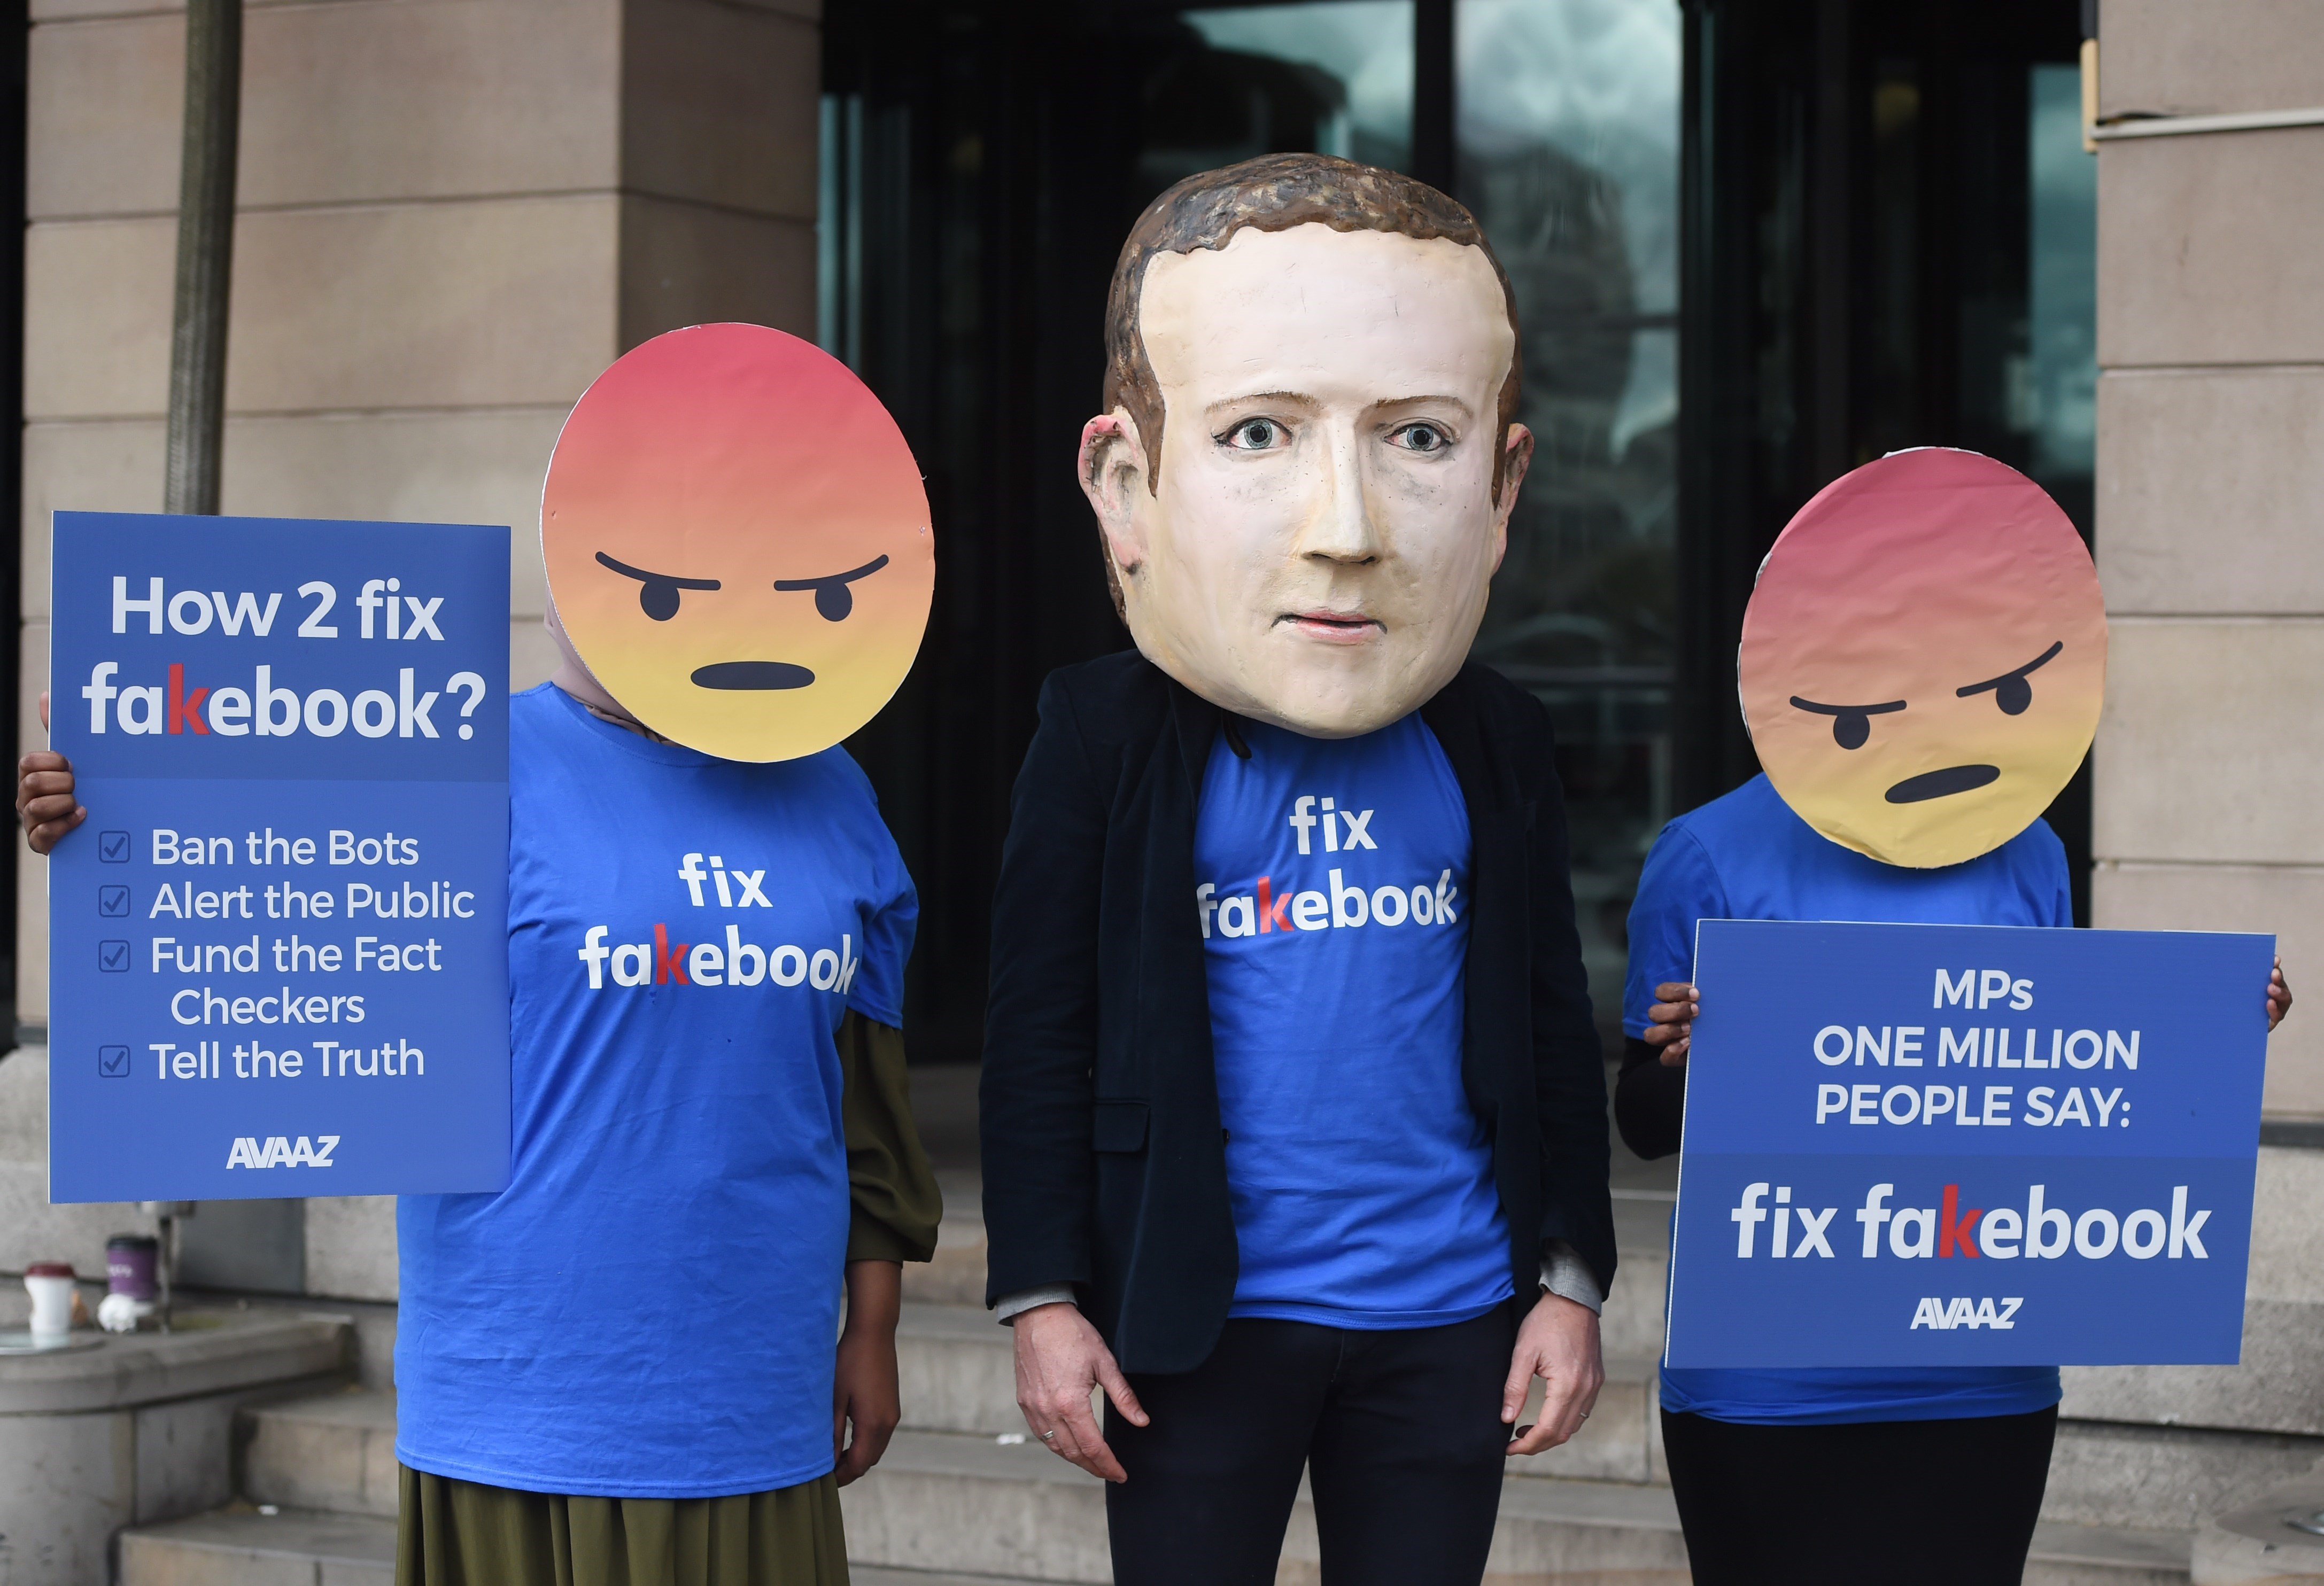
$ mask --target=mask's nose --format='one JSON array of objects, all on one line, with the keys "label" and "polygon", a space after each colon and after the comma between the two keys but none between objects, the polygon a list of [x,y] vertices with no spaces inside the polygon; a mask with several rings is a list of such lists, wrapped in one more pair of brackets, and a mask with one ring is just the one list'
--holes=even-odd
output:
[{"label": "mask's nose", "polygon": [[1364,478],[1360,440],[1352,426],[1331,429],[1316,458],[1321,475],[1314,481],[1313,507],[1296,539],[1296,554],[1358,566],[1378,560],[1382,548]]}]

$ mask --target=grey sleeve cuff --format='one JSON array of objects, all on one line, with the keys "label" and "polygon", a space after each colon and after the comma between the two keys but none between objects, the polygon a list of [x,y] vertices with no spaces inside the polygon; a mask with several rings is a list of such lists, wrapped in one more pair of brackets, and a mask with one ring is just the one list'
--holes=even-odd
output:
[{"label": "grey sleeve cuff", "polygon": [[1057,1303],[1074,1304],[1077,1298],[1071,1284],[1056,1284],[1019,1291],[1001,1297],[995,1306],[996,1320],[1002,1324],[1010,1324],[1018,1314],[1038,1306]]},{"label": "grey sleeve cuff", "polygon": [[1603,1293],[1590,1268],[1565,1240],[1551,1240],[1544,1242],[1541,1283],[1545,1289],[1597,1313],[1602,1313]]}]

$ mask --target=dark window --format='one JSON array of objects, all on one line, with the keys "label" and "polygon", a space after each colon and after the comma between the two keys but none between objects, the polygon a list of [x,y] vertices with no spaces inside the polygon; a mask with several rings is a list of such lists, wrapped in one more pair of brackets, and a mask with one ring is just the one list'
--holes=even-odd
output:
[{"label": "dark window", "polygon": [[[1477,651],[1550,704],[1573,811],[1577,896],[1602,1025],[1616,1017],[1629,890],[1660,821],[1754,774],[1733,692],[1736,637],[1757,563],[1790,512],[1845,468],[1898,445],[1967,445],[2029,469],[2089,528],[2090,189],[2059,117],[2079,37],[2074,0],[1349,0],[1253,6],[908,1],[826,10],[820,332],[894,410],[926,473],[940,543],[937,594],[921,659],[896,701],[850,745],[872,773],[924,898],[910,993],[916,1056],[965,1060],[980,1050],[991,877],[1041,678],[1052,669],[1128,644],[1105,595],[1094,528],[1071,474],[1076,435],[1098,404],[1103,298],[1117,247],[1142,206],[1180,176],[1270,150],[1314,149],[1398,167],[1449,188],[1478,212],[1516,282],[1525,329],[1526,421],[1540,442]],[[2087,777],[2051,813],[2075,853],[2088,855]]]}]

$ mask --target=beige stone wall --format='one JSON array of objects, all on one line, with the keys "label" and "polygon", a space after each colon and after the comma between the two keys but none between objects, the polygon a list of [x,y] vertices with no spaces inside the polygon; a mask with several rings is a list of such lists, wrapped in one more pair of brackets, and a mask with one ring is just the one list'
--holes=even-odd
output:
[{"label": "beige stone wall", "polygon": [[[2324,1117],[2324,125],[2279,130],[2128,139],[2102,143],[2099,156],[2098,556],[2113,626],[2107,701],[2096,750],[2094,913],[2101,927],[2254,930],[2277,934],[2289,976],[2310,1000],[2273,1040],[2265,1103],[2272,1115]],[[2101,32],[2101,115],[2245,113],[2324,106],[2324,56],[2313,0],[2106,0]]]},{"label": "beige stone wall", "polygon": [[[252,2],[246,23],[244,108],[222,507],[228,513],[512,524],[512,687],[528,687],[549,671],[536,526],[539,485],[562,416],[591,379],[622,349],[668,327],[717,318],[742,318],[814,334],[818,0],[341,0],[327,5]],[[34,0],[30,63],[21,742],[44,742],[32,703],[45,684],[48,517],[52,509],[159,510],[181,97],[183,13],[134,0]],[[19,1018],[45,1019],[45,863],[25,853],[19,874]]]}]

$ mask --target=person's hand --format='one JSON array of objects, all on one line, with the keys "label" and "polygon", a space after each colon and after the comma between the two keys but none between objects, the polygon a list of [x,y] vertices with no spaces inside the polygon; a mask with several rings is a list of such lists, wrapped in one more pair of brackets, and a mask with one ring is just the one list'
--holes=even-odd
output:
[{"label": "person's hand", "polygon": [[1685,982],[1666,982],[1655,987],[1655,1000],[1648,1009],[1649,1024],[1642,1037],[1650,1046],[1660,1048],[1659,1060],[1665,1066],[1684,1066],[1690,1045],[1692,1022],[1699,1014],[1699,995],[1696,987]]},{"label": "person's hand", "polygon": [[2273,1032],[2292,1009],[2292,998],[2283,974],[2279,955],[2272,970],[2266,998],[2269,1031]]},{"label": "person's hand", "polygon": [[[32,849],[37,853],[47,855],[63,836],[85,821],[88,813],[74,798],[74,775],[69,762],[63,755],[46,750],[27,753],[21,761],[16,806]],[[44,731],[49,724],[49,695],[44,691],[40,695],[39,712]]]},{"label": "person's hand", "polygon": [[[901,1417],[895,1333],[900,1305],[900,1263],[882,1260],[857,1260],[844,1268],[848,1298],[846,1321],[838,1346],[835,1378],[834,1442],[837,1484],[844,1487],[870,1471],[882,1455]],[[852,1440],[844,1436],[852,1425]]]},{"label": "person's hand", "polygon": [[1148,1419],[1098,1332],[1074,1305],[1056,1302],[1018,1314],[1012,1320],[1019,1404],[1030,1432],[1056,1454],[1108,1481],[1126,1481],[1126,1473],[1101,1434],[1091,1406],[1092,1392],[1101,1386],[1117,1410],[1133,1425],[1145,1427]]},{"label": "person's hand", "polygon": [[[1592,1409],[1603,1381],[1599,1316],[1587,1307],[1552,1293],[1544,1293],[1522,1323],[1505,1386],[1501,1420],[1515,1428],[1505,1453],[1526,1456],[1563,1443],[1577,1434]],[[1530,1427],[1514,1426],[1536,1375],[1545,1379],[1545,1400],[1539,1420]]]}]

